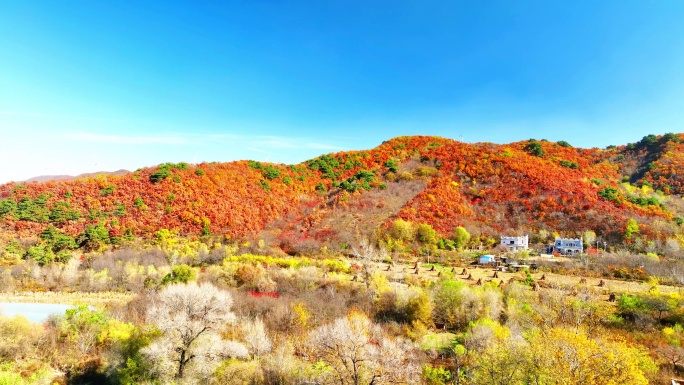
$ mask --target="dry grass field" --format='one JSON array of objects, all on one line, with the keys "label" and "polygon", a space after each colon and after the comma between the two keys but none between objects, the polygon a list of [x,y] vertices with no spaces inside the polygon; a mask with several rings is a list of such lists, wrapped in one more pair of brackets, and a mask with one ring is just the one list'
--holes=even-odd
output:
[{"label": "dry grass field", "polygon": [[[506,284],[512,280],[523,281],[526,277],[525,272],[498,271],[488,266],[473,265],[445,266],[435,265],[434,269],[429,264],[419,264],[417,270],[414,263],[394,266],[389,270],[386,264],[379,265],[377,269],[384,274],[389,281],[396,281],[414,278],[436,280],[446,273],[459,281],[473,285],[489,282]],[[554,273],[538,271],[531,273],[533,279],[542,286],[548,285],[577,286],[593,287],[607,298],[612,293],[618,294],[647,292],[652,288],[647,282],[641,282],[603,278],[556,274]],[[675,286],[663,285],[658,285],[660,293],[683,292],[684,288]],[[465,269],[466,273],[462,274]]]},{"label": "dry grass field", "polygon": [[[419,263],[414,261],[390,266],[384,263],[378,263],[373,271],[383,273],[389,281],[410,283],[422,280],[437,280],[445,277],[449,277],[473,286],[490,282],[496,284],[506,284],[512,281],[525,281],[526,275],[524,271],[513,272],[496,270],[491,266],[469,265],[465,264],[447,265]],[[82,304],[99,307],[109,307],[127,303],[137,295],[132,292],[55,292],[16,291],[12,292],[0,292],[0,302],[44,303],[59,304]],[[543,290],[544,286],[555,285],[574,287],[584,286],[592,288],[607,299],[612,292],[617,295],[625,293],[640,293],[648,291],[652,288],[648,283],[642,282],[572,275],[557,274],[549,272],[538,271],[530,274]],[[680,292],[684,291],[683,287],[664,285],[658,285],[659,291],[663,293]],[[357,282],[362,282],[361,275],[357,273],[355,278],[349,277]]]},{"label": "dry grass field", "polygon": [[95,292],[91,293],[81,292],[4,292],[0,294],[0,302],[23,303],[45,303],[56,304],[81,305],[81,304],[98,307],[107,307],[113,305],[122,304],[131,300],[136,295],[132,293],[106,292]]}]

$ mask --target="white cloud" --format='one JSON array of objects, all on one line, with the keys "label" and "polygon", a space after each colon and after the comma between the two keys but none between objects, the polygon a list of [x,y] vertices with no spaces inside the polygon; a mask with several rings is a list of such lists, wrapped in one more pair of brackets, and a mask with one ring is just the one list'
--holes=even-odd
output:
[{"label": "white cloud", "polygon": [[267,155],[270,157],[272,154],[273,153],[257,148],[249,147],[245,148],[249,151],[250,151],[262,154]]},{"label": "white cloud", "polygon": [[253,139],[253,144],[260,146],[274,148],[299,149],[310,149],[333,150],[342,150],[342,148],[340,147],[324,143],[312,141],[306,138],[296,138],[273,136],[261,136]]},{"label": "white cloud", "polygon": [[206,138],[211,139],[232,139],[236,140],[245,138],[243,137],[245,136],[234,134],[205,134]]},{"label": "white cloud", "polygon": [[314,149],[331,150],[343,150],[346,149],[338,146],[336,146],[330,145],[322,143],[312,142],[310,142],[305,144],[306,148]]},{"label": "white cloud", "polygon": [[161,135],[129,135],[105,134],[86,132],[75,132],[64,135],[67,139],[72,141],[138,145],[150,144],[171,145],[183,145],[194,144],[211,145],[220,142],[226,142],[232,145],[245,145],[253,148],[298,150],[296,149],[337,150],[344,150],[341,147],[307,138],[303,138],[279,136],[253,136],[234,134],[190,134],[172,133]]},{"label": "white cloud", "polygon": [[0,116],[24,118],[50,119],[54,121],[90,121],[109,122],[118,123],[129,122],[125,119],[115,119],[92,116],[84,116],[61,114],[55,114],[35,112],[15,111],[0,111]]},{"label": "white cloud", "polygon": [[175,145],[190,144],[189,136],[175,134],[167,135],[145,136],[140,136],[130,135],[132,136],[121,135],[99,134],[83,132],[78,132],[65,135],[67,138],[73,141],[93,142],[104,143],[133,144],[168,144]]}]

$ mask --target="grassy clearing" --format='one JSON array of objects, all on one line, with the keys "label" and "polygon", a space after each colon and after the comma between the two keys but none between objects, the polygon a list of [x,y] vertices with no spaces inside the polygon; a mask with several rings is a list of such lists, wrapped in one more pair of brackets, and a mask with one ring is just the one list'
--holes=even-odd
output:
[{"label": "grassy clearing", "polygon": [[[378,270],[386,275],[388,279],[398,279],[410,277],[431,280],[438,280],[446,273],[460,281],[474,285],[479,280],[484,283],[489,280],[507,283],[510,279],[525,280],[525,273],[521,271],[517,272],[497,272],[498,277],[494,277],[494,268],[479,266],[460,266],[453,268],[453,274],[451,267],[434,264],[421,264],[418,269],[418,274],[416,274],[412,264],[407,265],[399,265],[390,271],[379,266]],[[610,293],[641,293],[649,291],[652,287],[647,283],[643,282],[618,280],[614,279],[555,274],[548,272],[536,272],[531,275],[536,282],[544,276],[546,282],[569,286],[581,285],[600,289],[606,296]],[[663,293],[679,292],[683,288],[674,286],[658,285],[659,291]],[[465,267],[467,275],[460,274]],[[599,287],[600,281],[604,281],[603,287]],[[579,283],[583,278],[587,283]],[[436,268],[431,271],[432,265]],[[469,274],[472,279],[467,279]]]},{"label": "grassy clearing", "polygon": [[132,293],[106,292],[97,292],[93,293],[79,292],[5,292],[0,294],[0,302],[23,303],[40,303],[63,304],[69,304],[73,305],[82,304],[98,307],[106,307],[112,305],[125,303],[131,300],[136,294]]},{"label": "grassy clearing", "polygon": [[447,332],[442,332],[440,333],[429,333],[423,337],[423,338],[420,342],[420,347],[424,350],[441,350],[451,346],[452,342],[456,338],[456,334]]}]

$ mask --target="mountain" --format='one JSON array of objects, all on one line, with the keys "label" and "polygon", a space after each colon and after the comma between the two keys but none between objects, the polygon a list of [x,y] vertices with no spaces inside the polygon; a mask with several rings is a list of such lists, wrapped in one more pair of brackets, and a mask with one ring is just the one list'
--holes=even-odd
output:
[{"label": "mountain", "polygon": [[123,175],[129,173],[130,171],[122,169],[113,172],[101,171],[90,173],[86,173],[75,176],[65,175],[44,175],[33,177],[22,182],[36,182],[59,181],[95,177],[99,175],[105,175],[103,176],[114,175]]},{"label": "mountain", "polygon": [[[0,186],[0,239],[36,237],[52,225],[60,233],[78,238],[82,246],[98,232],[103,240],[116,243],[131,237],[153,238],[161,228],[192,237],[211,234],[229,239],[264,238],[271,245],[293,253],[318,250],[322,247],[343,248],[356,238],[383,235],[396,219],[432,226],[440,238],[451,238],[456,227],[463,226],[477,239],[494,243],[500,234],[529,234],[540,241],[555,233],[565,236],[580,236],[589,229],[610,243],[663,244],[682,235],[683,191],[681,167],[684,157],[683,134],[672,134],[647,137],[636,143],[604,149],[578,149],[567,143],[530,140],[507,144],[478,143],[469,144],[439,137],[413,136],[390,139],[374,149],[327,154],[294,166],[246,161],[190,165],[169,163],[118,175],[83,176],[76,179],[4,184]],[[637,229],[626,230],[631,221],[636,221]]]},{"label": "mountain", "polygon": [[24,182],[35,182],[56,181],[73,179],[75,178],[74,176],[66,175],[42,175],[34,177],[33,177],[23,181]]}]

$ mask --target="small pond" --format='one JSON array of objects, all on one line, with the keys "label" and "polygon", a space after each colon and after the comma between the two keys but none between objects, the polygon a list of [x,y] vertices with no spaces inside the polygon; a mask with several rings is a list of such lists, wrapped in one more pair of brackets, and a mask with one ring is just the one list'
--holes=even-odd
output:
[{"label": "small pond", "polygon": [[33,322],[39,323],[43,323],[52,315],[60,315],[64,314],[66,310],[74,306],[71,305],[59,304],[31,303],[16,303],[0,302],[0,315],[12,317],[13,316],[20,315]]}]

